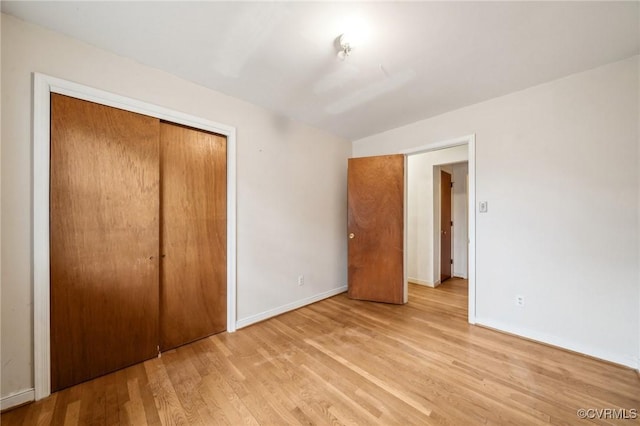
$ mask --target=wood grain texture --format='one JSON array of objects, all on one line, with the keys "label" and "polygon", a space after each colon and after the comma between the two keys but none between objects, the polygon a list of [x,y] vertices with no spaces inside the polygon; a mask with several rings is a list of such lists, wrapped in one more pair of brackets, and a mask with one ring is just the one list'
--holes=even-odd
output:
[{"label": "wood grain texture", "polygon": [[452,229],[451,222],[452,218],[451,211],[452,213],[451,205],[452,201],[451,196],[451,174],[441,170],[440,175],[441,182],[440,185],[440,235],[440,282],[444,281],[452,276],[451,270],[452,248]]},{"label": "wood grain texture", "polygon": [[348,296],[355,299],[400,304],[404,302],[403,244],[404,232],[404,155],[399,155],[348,159],[348,170]]},{"label": "wood grain texture", "polygon": [[160,319],[161,323],[161,350],[166,350],[226,330],[226,253],[226,138],[221,136],[169,123],[162,122],[160,126],[161,160],[161,250],[162,254]]},{"label": "wood grain texture", "polygon": [[50,250],[51,272],[51,362],[52,390],[58,390],[155,356],[157,352],[159,292],[158,288],[159,210],[159,123],[157,119],[52,93],[51,102]]},{"label": "wood grain texture", "polygon": [[452,278],[436,288],[409,285],[409,302],[405,305],[379,304],[353,300],[342,294],[231,333],[222,333],[189,344],[138,365],[62,391],[43,400],[1,415],[2,425],[101,424],[278,425],[282,424],[441,425],[513,424],[518,425],[638,424],[638,420],[607,420],[581,421],[576,414],[578,408],[640,409],[640,380],[633,370],[483,328],[467,324],[467,280]]}]

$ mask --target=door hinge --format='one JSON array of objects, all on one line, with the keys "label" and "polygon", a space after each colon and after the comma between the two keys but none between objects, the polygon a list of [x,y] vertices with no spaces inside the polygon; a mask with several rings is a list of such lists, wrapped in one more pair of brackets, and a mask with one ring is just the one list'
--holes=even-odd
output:
[{"label": "door hinge", "polygon": [[450,185],[451,188],[455,187],[454,186],[454,182],[451,182]]},{"label": "door hinge", "polygon": [[450,263],[453,264],[453,259],[450,259]]},{"label": "door hinge", "polygon": [[453,221],[451,221],[450,224],[450,226],[453,226]]}]

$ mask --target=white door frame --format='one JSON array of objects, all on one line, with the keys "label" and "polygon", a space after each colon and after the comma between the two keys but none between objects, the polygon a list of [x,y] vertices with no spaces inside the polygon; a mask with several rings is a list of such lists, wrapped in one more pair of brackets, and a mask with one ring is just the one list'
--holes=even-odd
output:
[{"label": "white door frame", "polygon": [[[468,195],[468,321],[471,325],[476,323],[476,246],[475,242],[476,232],[475,189],[476,185],[475,166],[475,134],[448,140],[441,141],[402,151],[401,154],[410,155],[418,154],[457,146],[466,145],[468,152],[468,171],[469,179],[467,191]],[[405,198],[405,212],[407,212],[408,206]],[[406,249],[404,255],[406,263],[407,254]],[[407,239],[407,234],[405,228],[405,243]]]},{"label": "white door frame", "polygon": [[50,125],[50,93],[57,93],[88,101],[145,115],[226,136],[227,140],[227,332],[233,332],[237,329],[236,318],[236,128],[221,124],[180,112],[53,77],[38,73],[33,73],[33,153],[32,163],[33,173],[33,220],[33,244],[34,350],[34,380],[36,401],[51,394],[50,357],[50,258],[49,247]]}]

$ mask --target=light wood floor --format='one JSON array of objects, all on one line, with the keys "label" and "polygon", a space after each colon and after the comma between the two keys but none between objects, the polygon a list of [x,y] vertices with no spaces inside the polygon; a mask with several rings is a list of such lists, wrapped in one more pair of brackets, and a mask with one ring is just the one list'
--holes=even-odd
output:
[{"label": "light wood floor", "polygon": [[[435,289],[410,284],[410,302],[404,306],[351,301],[343,294],[229,334],[223,333],[163,354],[161,358],[152,360],[57,393],[44,400],[4,413],[1,419],[2,425],[173,424],[193,425],[232,424],[360,424],[421,424],[473,425],[478,424],[577,424],[577,409],[640,409],[640,380],[635,371],[479,327],[469,326],[466,321],[466,280],[453,279]],[[602,424],[637,424],[637,420],[594,420]]]}]

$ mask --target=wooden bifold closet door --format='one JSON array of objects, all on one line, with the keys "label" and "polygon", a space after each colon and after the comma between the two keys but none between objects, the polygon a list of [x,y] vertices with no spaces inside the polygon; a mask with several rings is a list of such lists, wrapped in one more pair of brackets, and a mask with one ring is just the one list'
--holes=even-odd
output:
[{"label": "wooden bifold closet door", "polygon": [[161,239],[163,261],[161,271],[161,331],[160,348],[164,351],[226,329],[226,187],[226,138],[163,121],[160,125],[161,155],[161,212],[162,216]]},{"label": "wooden bifold closet door", "polygon": [[52,93],[51,105],[50,238],[51,316],[51,368],[52,390],[58,390],[157,355],[159,294],[158,284],[159,276],[159,128],[156,119]]},{"label": "wooden bifold closet door", "polygon": [[50,240],[51,375],[53,392],[156,356],[160,347],[165,350],[226,329],[226,139],[220,136],[160,121],[154,118],[52,93],[51,102]]}]

